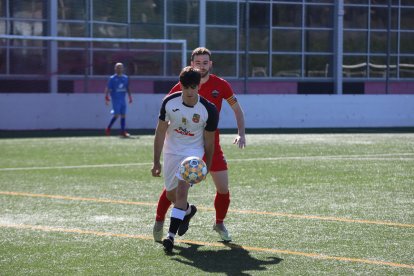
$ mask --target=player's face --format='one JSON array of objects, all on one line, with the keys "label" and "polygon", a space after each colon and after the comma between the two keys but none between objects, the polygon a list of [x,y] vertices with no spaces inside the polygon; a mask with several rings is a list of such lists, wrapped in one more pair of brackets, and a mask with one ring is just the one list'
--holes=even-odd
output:
[{"label": "player's face", "polygon": [[183,101],[186,105],[193,106],[197,103],[198,99],[198,94],[199,86],[197,85],[192,85],[187,87],[182,85],[181,84],[181,88],[183,93],[182,98],[183,96]]},{"label": "player's face", "polygon": [[123,72],[123,65],[121,64],[117,64],[115,67],[115,73],[119,75],[121,75]]},{"label": "player's face", "polygon": [[200,71],[202,78],[206,77],[208,75],[212,65],[212,61],[210,59],[209,55],[205,54],[207,55],[196,55],[194,56],[192,61],[191,62],[191,66],[200,70]]}]

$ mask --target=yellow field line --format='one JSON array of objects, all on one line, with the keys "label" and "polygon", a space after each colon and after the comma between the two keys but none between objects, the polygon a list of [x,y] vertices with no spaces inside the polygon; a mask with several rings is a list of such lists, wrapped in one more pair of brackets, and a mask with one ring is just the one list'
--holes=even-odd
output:
[{"label": "yellow field line", "polygon": [[[343,218],[337,217],[327,217],[311,215],[302,215],[285,213],[273,212],[260,211],[248,210],[243,210],[229,209],[229,212],[234,213],[245,214],[266,215],[270,216],[283,217],[303,219],[309,219],[329,221],[334,221],[352,223],[384,225],[398,227],[403,227],[414,228],[414,224],[406,224],[394,222],[382,221],[377,221],[354,219]],[[71,196],[57,195],[41,194],[20,192],[0,191],[0,195],[24,196],[31,197],[36,197],[57,199],[79,201],[86,201],[116,204],[135,205],[156,206],[157,203],[116,200],[100,198],[75,197]],[[215,208],[202,207],[198,207],[198,209],[208,211],[215,211]]]},{"label": "yellow field line", "polygon": [[[414,265],[375,260],[366,259],[331,256],[321,254],[277,249],[243,246],[231,244],[215,243],[204,242],[188,240],[177,240],[177,243],[183,243],[200,245],[214,247],[226,247],[241,248],[250,251],[281,254],[308,257],[316,259],[331,260],[346,262],[362,263],[374,265],[380,265],[393,267],[414,269]],[[48,232],[55,232],[79,234],[85,234],[98,236],[126,238],[146,240],[153,240],[152,236],[142,235],[137,235],[118,233],[105,232],[89,230],[73,229],[69,229],[56,227],[36,225],[18,224],[4,224],[0,223],[0,227],[4,228],[23,229],[36,230]]]},{"label": "yellow field line", "polygon": [[376,221],[356,219],[352,219],[336,217],[327,217],[312,215],[302,215],[285,213],[271,212],[256,211],[246,210],[247,211],[241,210],[232,210],[232,212],[237,213],[255,214],[262,215],[278,216],[285,217],[293,218],[310,219],[330,221],[335,221],[353,223],[369,224],[384,225],[399,227],[403,227],[414,228],[414,224],[406,224],[394,222],[382,221]]}]

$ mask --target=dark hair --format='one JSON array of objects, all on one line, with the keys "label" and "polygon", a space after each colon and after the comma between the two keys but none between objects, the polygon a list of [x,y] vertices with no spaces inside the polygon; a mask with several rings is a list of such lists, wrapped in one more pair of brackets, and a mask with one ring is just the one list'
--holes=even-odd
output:
[{"label": "dark hair", "polygon": [[210,58],[211,60],[211,54],[210,50],[204,47],[199,47],[195,49],[194,49],[191,55],[191,59],[192,61],[194,60],[194,56],[199,55],[208,55]]},{"label": "dark hair", "polygon": [[180,83],[185,87],[187,87],[195,85],[199,85],[201,80],[201,74],[199,70],[190,66],[186,66],[188,67],[183,68],[181,72],[180,71],[179,79]]}]

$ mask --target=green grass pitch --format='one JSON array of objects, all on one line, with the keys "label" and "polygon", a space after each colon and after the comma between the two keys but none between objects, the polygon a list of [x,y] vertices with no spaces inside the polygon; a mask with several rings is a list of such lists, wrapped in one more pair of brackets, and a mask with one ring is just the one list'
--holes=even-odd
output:
[{"label": "green grass pitch", "polygon": [[[152,241],[152,229],[157,201],[164,179],[151,177],[153,135],[138,135],[129,140],[116,137],[0,138],[0,275],[204,275],[212,273],[221,275],[414,275],[414,133],[349,133],[341,134],[247,134],[247,147],[241,150],[231,143],[234,135],[222,134],[222,145],[229,164],[231,203],[226,224],[233,237],[233,243],[223,244],[212,228],[215,216],[213,204],[215,189],[211,178],[191,188],[189,198],[199,209],[186,235],[177,239],[174,255],[166,255],[161,245]],[[168,228],[168,218],[164,230]]]}]

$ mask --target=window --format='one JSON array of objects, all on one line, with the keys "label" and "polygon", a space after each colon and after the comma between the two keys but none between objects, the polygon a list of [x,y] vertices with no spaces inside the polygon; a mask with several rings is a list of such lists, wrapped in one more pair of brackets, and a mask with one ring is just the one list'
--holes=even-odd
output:
[{"label": "window", "polygon": [[121,23],[128,23],[128,11],[127,0],[107,1],[97,0],[93,0],[93,17],[94,21],[112,22]]},{"label": "window", "polygon": [[319,5],[307,5],[306,10],[306,26],[308,27],[319,28],[332,28],[333,24],[333,7],[331,6]]},{"label": "window", "polygon": [[141,23],[154,25],[157,24],[162,24],[164,20],[163,19],[164,1],[154,0],[135,0],[130,2],[131,4],[130,14],[131,18],[131,22],[136,23]]},{"label": "window", "polygon": [[367,7],[363,7],[357,6],[358,7],[350,6],[345,6],[344,9],[344,28],[361,29],[366,29],[368,25],[368,11]]},{"label": "window", "polygon": [[206,9],[207,7],[206,18],[206,23],[209,25],[226,25],[235,26],[237,23],[237,3],[231,2],[208,1],[207,0]]},{"label": "window", "polygon": [[167,7],[167,20],[169,23],[192,24],[199,24],[199,0],[169,0]]},{"label": "window", "polygon": [[413,30],[414,22],[414,1],[412,4],[413,6],[410,8],[401,8],[401,24],[400,28],[403,30]]},{"label": "window", "polygon": [[365,52],[367,49],[368,34],[366,30],[362,30],[364,31],[344,31],[343,36],[343,51],[347,53],[352,53]]},{"label": "window", "polygon": [[272,55],[272,68],[273,76],[276,77],[295,77],[293,78],[301,77],[301,56],[299,55]]},{"label": "window", "polygon": [[302,6],[297,4],[273,4],[273,12],[272,25],[278,27],[301,27],[302,23]]},{"label": "window", "polygon": [[220,51],[221,50],[233,50],[233,52],[236,48],[237,39],[237,30],[233,28],[230,28],[208,27],[206,31],[206,34],[207,48],[215,49]]},{"label": "window", "polygon": [[310,31],[306,31],[306,50],[309,52],[332,52],[333,50],[332,41],[332,31],[316,30],[308,30]]},{"label": "window", "polygon": [[[206,16],[206,46],[211,49],[216,49],[216,51],[236,51],[237,47],[237,3],[233,2],[215,1],[207,1],[206,5],[207,9]],[[234,69],[230,71],[235,72]]]},{"label": "window", "polygon": [[329,71],[329,64],[333,64],[332,60],[332,56],[320,55],[306,55],[305,60],[305,73],[307,77],[332,77],[332,73],[330,72]]},{"label": "window", "polygon": [[275,51],[298,52],[301,50],[301,33],[303,33],[299,30],[285,29],[275,29],[273,30],[272,39],[272,50]]}]

